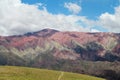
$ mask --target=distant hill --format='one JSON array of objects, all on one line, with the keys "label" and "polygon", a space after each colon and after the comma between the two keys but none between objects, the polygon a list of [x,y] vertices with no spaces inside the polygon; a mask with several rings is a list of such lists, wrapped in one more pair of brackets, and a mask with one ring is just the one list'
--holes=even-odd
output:
[{"label": "distant hill", "polygon": [[37,32],[27,33],[23,35],[15,36],[11,36],[5,37],[1,36],[0,39],[0,53],[3,53],[8,52],[15,56],[16,56],[24,60],[31,60],[35,59],[40,55],[46,53],[50,53],[55,57],[59,59],[66,59],[75,60],[80,59],[84,60],[97,61],[120,61],[120,34],[110,33],[102,33],[104,32],[96,33],[78,32],[61,32],[56,30],[50,29],[44,29],[42,30]]},{"label": "distant hill", "polygon": [[85,75],[72,73],[64,72],[56,71],[41,69],[30,68],[24,67],[18,67],[4,66],[0,66],[0,80],[105,80],[105,79],[94,77]]},{"label": "distant hill", "polygon": [[54,70],[59,70],[71,72],[86,74],[101,77],[107,78],[110,80],[120,80],[120,34],[118,33],[104,33],[102,32],[98,33],[78,32],[70,32],[66,31],[64,32],[51,29],[45,29],[35,32],[30,32],[23,35],[4,36],[0,36],[0,65],[21,66],[31,67],[44,68]]}]

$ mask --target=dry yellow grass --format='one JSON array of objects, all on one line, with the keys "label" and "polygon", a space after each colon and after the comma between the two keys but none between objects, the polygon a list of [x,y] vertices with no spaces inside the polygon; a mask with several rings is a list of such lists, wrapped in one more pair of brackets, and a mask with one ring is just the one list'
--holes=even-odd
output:
[{"label": "dry yellow grass", "polygon": [[0,69],[0,80],[104,80],[106,79],[98,78],[94,77],[80,74],[70,73],[66,72],[56,71],[41,69],[30,68],[24,67],[6,66],[1,66]]}]

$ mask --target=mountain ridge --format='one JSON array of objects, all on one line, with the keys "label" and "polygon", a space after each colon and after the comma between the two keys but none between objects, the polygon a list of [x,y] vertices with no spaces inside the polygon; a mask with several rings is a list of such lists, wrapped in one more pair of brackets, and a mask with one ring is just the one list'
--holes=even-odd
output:
[{"label": "mountain ridge", "polygon": [[112,33],[98,33],[78,32],[68,32],[70,31],[63,32],[51,29],[45,29],[37,32],[27,33],[23,35],[7,36],[8,37],[1,36],[0,39],[0,65],[20,66],[33,67],[49,69],[56,70],[60,70],[65,71],[78,73],[91,75],[105,78],[109,80],[120,80],[120,75],[119,77],[120,69],[120,34]]},{"label": "mountain ridge", "polygon": [[[85,56],[89,57],[94,55],[93,59],[96,55],[99,59],[99,57],[103,57],[107,52],[111,53],[112,51],[112,55],[115,54],[114,56],[117,57],[118,60],[120,60],[119,58],[120,52],[120,41],[119,43],[120,37],[118,33],[117,35],[114,33],[98,33],[74,32],[68,32],[70,31],[63,32],[52,29],[43,29],[43,30],[36,32],[31,33],[27,33],[23,35],[16,36],[0,37],[0,45],[8,49],[9,51],[12,48],[14,48],[19,51],[21,51],[29,48],[33,48],[33,50],[38,47],[44,49],[47,47],[52,48],[54,48],[54,50],[52,50],[54,56],[62,59],[70,59],[71,56],[71,59],[75,59],[83,57],[82,59],[88,60],[85,58]],[[59,50],[59,49],[63,48],[63,50]],[[97,49],[99,50],[96,50]],[[69,55],[69,58],[68,57]]]}]

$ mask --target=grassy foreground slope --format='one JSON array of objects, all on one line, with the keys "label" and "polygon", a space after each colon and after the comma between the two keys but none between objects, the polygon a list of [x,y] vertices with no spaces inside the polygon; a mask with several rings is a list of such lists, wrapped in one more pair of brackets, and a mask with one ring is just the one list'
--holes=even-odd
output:
[{"label": "grassy foreground slope", "polygon": [[103,80],[105,79],[93,77],[85,75],[72,73],[64,72],[56,71],[41,69],[30,68],[24,67],[15,67],[11,66],[13,67],[9,66],[0,66],[0,80]]}]

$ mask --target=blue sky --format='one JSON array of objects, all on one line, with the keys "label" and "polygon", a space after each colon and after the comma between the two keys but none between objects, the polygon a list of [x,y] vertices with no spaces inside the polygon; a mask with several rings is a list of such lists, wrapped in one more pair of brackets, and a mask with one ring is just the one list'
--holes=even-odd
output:
[{"label": "blue sky", "polygon": [[119,0],[22,0],[23,3],[32,4],[38,3],[42,3],[46,5],[47,9],[50,13],[56,14],[60,14],[61,13],[67,15],[71,14],[71,12],[69,12],[65,7],[64,9],[64,4],[65,2],[69,2],[76,3],[78,5],[82,7],[82,9],[80,13],[76,15],[85,16],[89,19],[91,19],[96,20],[98,17],[99,16],[103,13],[108,12],[112,14],[114,14],[114,8],[119,5]]},{"label": "blue sky", "polygon": [[41,30],[47,28],[55,29],[61,31],[69,31],[88,32],[109,32],[120,33],[120,0],[0,0],[0,35],[16,35],[23,34],[29,32],[33,32]]}]

